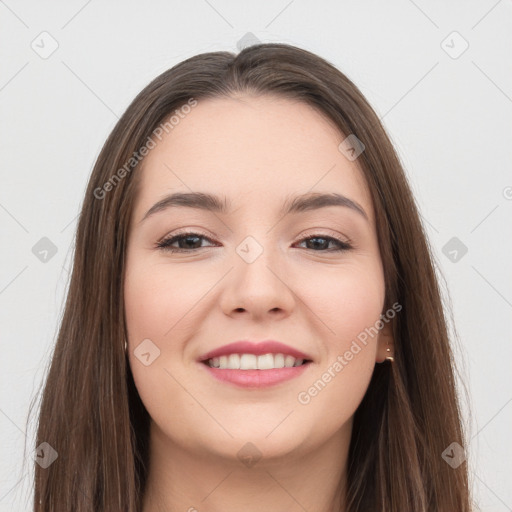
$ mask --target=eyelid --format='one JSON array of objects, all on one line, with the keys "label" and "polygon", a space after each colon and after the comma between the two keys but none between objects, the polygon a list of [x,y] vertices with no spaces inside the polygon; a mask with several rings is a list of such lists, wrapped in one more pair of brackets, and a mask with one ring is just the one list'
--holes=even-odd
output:
[{"label": "eyelid", "polygon": [[345,244],[355,249],[355,244],[351,238],[343,233],[327,228],[319,228],[310,228],[300,235],[298,242],[302,241],[306,238],[315,237],[330,237],[335,239],[341,243]]},{"label": "eyelid", "polygon": [[[340,233],[324,228],[310,228],[305,232],[300,235],[295,243],[302,241],[304,238],[318,236],[316,237],[326,236],[330,236],[340,241],[353,246],[353,240],[345,234],[341,234],[343,239],[340,238]],[[171,234],[166,234],[157,241],[158,244],[170,239],[181,235],[192,234],[200,235],[212,243],[214,241],[212,237],[199,228],[192,227],[190,228],[183,228]],[[327,234],[323,231],[327,230]]]},{"label": "eyelid", "polygon": [[[187,253],[191,254],[202,249],[218,246],[218,243],[211,237],[205,234],[202,229],[189,227],[181,229],[165,236],[155,243],[155,249],[172,253]],[[355,249],[356,248],[351,239],[345,235],[340,236],[340,233],[324,228],[310,228],[307,233],[303,233],[292,245],[300,244],[313,239],[327,239],[329,244],[333,243],[337,244],[338,248],[319,251],[312,250],[313,252],[323,254],[340,253]],[[209,246],[189,249],[173,248],[170,245],[181,239],[189,236],[195,236],[213,244]],[[331,233],[327,235],[326,231]]]},{"label": "eyelid", "polygon": [[[209,236],[200,228],[189,228],[181,228],[177,231],[166,235],[157,241],[154,245],[154,249],[165,252],[174,253],[189,253],[191,254],[202,249],[209,249],[219,245],[214,238]],[[172,247],[171,245],[181,238],[185,238],[189,236],[196,236],[201,239],[205,240],[211,244],[211,245],[194,249],[183,249]]]},{"label": "eyelid", "polygon": [[191,227],[189,228],[185,228],[179,229],[171,234],[167,234],[160,238],[157,242],[157,244],[164,242],[172,238],[182,235],[186,235],[195,234],[199,235],[212,242],[215,241],[200,228]]}]

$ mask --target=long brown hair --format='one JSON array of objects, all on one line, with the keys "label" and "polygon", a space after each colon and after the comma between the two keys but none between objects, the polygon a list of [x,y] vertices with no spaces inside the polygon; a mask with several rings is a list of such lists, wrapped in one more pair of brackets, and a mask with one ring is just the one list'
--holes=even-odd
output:
[{"label": "long brown hair", "polygon": [[397,301],[403,308],[393,321],[395,357],[394,363],[377,364],[366,395],[355,413],[348,463],[347,512],[379,511],[394,512],[468,512],[471,508],[466,462],[452,468],[441,455],[452,442],[465,446],[446,319],[433,261],[415,203],[396,152],[380,121],[358,88],[330,63],[305,50],[285,44],[257,44],[235,54],[228,52],[212,52],[191,57],[158,76],[134,99],[106,141],[90,177],[77,228],[73,267],[65,308],[43,392],[37,428],[36,447],[46,442],[59,456],[46,468],[35,462],[34,510],[38,512],[63,511],[85,512],[140,511],[149,465],[149,416],[137,392],[124,349],[125,331],[123,287],[128,229],[140,172],[139,152],[162,122],[190,101],[247,94],[271,94],[306,102],[335,123],[344,137],[353,134],[366,146],[358,159],[372,196],[386,286],[385,310]]}]

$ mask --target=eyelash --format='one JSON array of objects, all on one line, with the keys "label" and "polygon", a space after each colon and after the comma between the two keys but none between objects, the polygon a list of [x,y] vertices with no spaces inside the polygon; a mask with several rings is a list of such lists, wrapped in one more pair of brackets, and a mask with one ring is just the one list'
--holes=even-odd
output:
[{"label": "eyelash", "polygon": [[[204,248],[202,247],[191,249],[187,249],[172,247],[169,246],[175,242],[189,237],[194,236],[213,242],[208,236],[195,232],[183,232],[164,239],[157,243],[156,248],[163,251],[172,253],[181,252],[181,253],[186,252],[190,253]],[[337,249],[325,250],[317,251],[310,249],[315,252],[340,252],[347,251],[353,248],[351,244],[334,237],[323,235],[311,235],[300,239],[297,243],[301,243],[308,240],[315,239],[323,239],[329,242],[336,242],[340,248]]]}]

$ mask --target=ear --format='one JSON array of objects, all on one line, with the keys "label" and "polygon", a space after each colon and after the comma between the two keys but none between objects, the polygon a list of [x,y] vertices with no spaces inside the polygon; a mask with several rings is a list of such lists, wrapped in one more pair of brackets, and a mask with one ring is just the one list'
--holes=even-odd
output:
[{"label": "ear", "polygon": [[391,322],[385,322],[383,327],[380,331],[378,336],[377,347],[376,362],[381,363],[385,361],[388,356],[394,357],[395,353],[394,346],[394,340],[392,332]]}]

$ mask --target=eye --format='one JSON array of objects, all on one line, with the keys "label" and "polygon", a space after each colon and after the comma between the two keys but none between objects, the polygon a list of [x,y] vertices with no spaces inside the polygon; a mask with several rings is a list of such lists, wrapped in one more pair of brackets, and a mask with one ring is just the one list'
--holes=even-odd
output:
[{"label": "eye", "polygon": [[[200,233],[192,232],[183,232],[164,239],[156,244],[156,248],[169,252],[192,252],[205,247],[200,245],[203,239],[213,243],[211,239]],[[322,235],[314,235],[303,238],[296,243],[300,244],[306,242],[311,242],[312,247],[305,248],[318,252],[337,252],[346,251],[352,249],[352,244],[334,237]],[[335,243],[335,248],[328,249],[329,244]],[[173,247],[174,243],[178,243],[178,247]]]},{"label": "eye", "polygon": [[[191,252],[205,247],[201,247],[201,239],[212,242],[212,240],[202,234],[193,232],[185,232],[164,239],[157,243],[156,247],[164,251],[173,252]],[[171,246],[177,242],[178,242],[178,247],[173,247]]]},{"label": "eye", "polygon": [[[352,249],[352,245],[347,242],[334,237],[322,235],[313,235],[301,239],[298,243],[311,242],[309,245],[313,247],[307,247],[305,248],[313,250],[316,252],[337,252],[346,251]],[[330,243],[334,243],[337,247],[333,249],[327,249]]]}]

